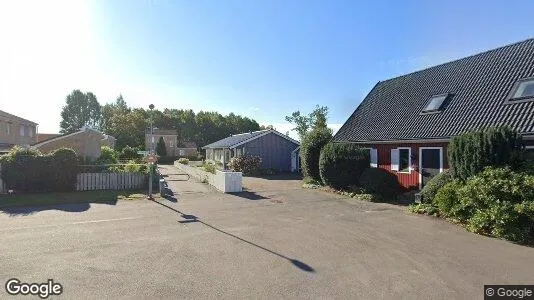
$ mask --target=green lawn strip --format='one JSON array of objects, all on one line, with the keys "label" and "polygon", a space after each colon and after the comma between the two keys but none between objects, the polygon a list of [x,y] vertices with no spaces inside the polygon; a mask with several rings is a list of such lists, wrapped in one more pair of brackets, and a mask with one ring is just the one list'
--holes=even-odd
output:
[{"label": "green lawn strip", "polygon": [[12,195],[4,195],[0,196],[0,208],[18,206],[52,205],[59,204],[92,203],[114,203],[120,200],[128,200],[145,199],[146,197],[142,190],[117,191],[115,190],[99,190],[97,191],[63,192],[26,194]]}]

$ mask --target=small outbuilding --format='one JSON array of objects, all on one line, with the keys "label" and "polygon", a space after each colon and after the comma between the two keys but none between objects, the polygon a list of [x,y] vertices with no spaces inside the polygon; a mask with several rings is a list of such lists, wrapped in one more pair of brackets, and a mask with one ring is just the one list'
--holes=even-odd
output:
[{"label": "small outbuilding", "polygon": [[266,169],[272,169],[281,172],[298,171],[298,155],[295,154],[299,147],[299,142],[273,129],[257,131],[233,135],[205,146],[201,148],[206,150],[206,159],[222,163],[224,165],[228,163],[232,157],[246,156],[259,156],[262,160],[261,168]]},{"label": "small outbuilding", "polygon": [[31,148],[36,149],[44,153],[49,153],[61,148],[69,148],[74,150],[76,154],[82,157],[93,160],[100,157],[102,145],[114,148],[115,144],[115,138],[94,129],[87,127],[85,127],[75,132],[67,134],[55,136],[49,139],[43,140],[31,146]]}]

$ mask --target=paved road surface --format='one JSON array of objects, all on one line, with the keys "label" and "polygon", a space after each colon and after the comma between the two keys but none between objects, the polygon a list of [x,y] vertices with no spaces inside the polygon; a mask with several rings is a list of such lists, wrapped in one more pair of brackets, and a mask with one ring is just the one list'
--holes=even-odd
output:
[{"label": "paved road surface", "polygon": [[[93,204],[83,209],[76,205],[0,212],[0,280],[16,277],[27,282],[40,282],[52,278],[64,286],[64,298],[125,298],[304,298],[475,299],[483,299],[483,284],[534,284],[534,249],[472,234],[445,222],[432,218],[405,213],[403,207],[354,201],[317,191],[301,190],[297,184],[274,180],[246,179],[248,192],[240,195],[222,195],[208,186],[192,180],[188,182],[172,181],[168,184],[175,192],[175,198],[157,203],[142,200],[131,202],[119,202],[115,205]],[[163,167],[162,173],[174,173],[173,167]],[[0,297],[4,298],[8,295],[2,290]]]}]

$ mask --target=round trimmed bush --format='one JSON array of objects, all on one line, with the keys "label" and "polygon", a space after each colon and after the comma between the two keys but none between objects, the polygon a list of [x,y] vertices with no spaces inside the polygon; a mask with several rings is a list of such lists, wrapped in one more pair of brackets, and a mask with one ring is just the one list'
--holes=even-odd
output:
[{"label": "round trimmed bush", "polygon": [[422,203],[432,203],[437,192],[441,188],[445,185],[453,180],[452,174],[449,170],[445,170],[432,178],[423,188],[421,192]]},{"label": "round trimmed bush", "polygon": [[179,160],[178,158],[178,163],[186,165],[190,164],[189,163],[189,159],[185,158],[180,158]]},{"label": "round trimmed bush", "polygon": [[312,131],[305,136],[301,142],[300,148],[301,166],[303,175],[317,181],[321,181],[319,169],[319,161],[321,149],[329,142],[332,137],[332,132],[327,128],[323,129],[317,129]]},{"label": "round trimmed bush", "polygon": [[397,177],[393,174],[387,171],[380,168],[366,168],[362,173],[359,179],[359,183],[360,187],[368,193],[382,195],[385,199],[389,199],[393,200],[396,199],[396,195],[400,193],[402,189],[398,182]]},{"label": "round trimmed bush", "polygon": [[368,151],[362,149],[353,144],[343,143],[329,143],[320,151],[319,170],[321,179],[324,184],[337,189],[345,188],[352,185],[358,185],[358,180],[362,172],[367,168],[369,168],[369,158]]},{"label": "round trimmed bush", "polygon": [[459,199],[458,193],[463,184],[457,181],[452,181],[447,183],[442,187],[438,189],[433,199],[433,203],[439,210],[440,214],[446,217],[454,217],[462,220],[466,220],[466,214],[464,213],[465,209],[463,209]]},{"label": "round trimmed bush", "polygon": [[137,155],[137,149],[126,145],[120,152],[117,157],[121,160],[133,160],[138,159],[141,157],[138,153]]}]

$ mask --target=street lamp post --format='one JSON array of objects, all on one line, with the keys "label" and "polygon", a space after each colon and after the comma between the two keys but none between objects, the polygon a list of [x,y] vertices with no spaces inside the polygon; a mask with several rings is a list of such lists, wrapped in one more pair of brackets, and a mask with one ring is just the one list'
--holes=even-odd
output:
[{"label": "street lamp post", "polygon": [[[152,110],[154,109],[154,105],[150,103],[149,107],[150,111],[149,121],[150,119],[151,144],[150,151],[150,155],[154,155],[154,140],[153,125]],[[150,169],[149,178],[149,187],[148,198],[149,200],[153,200],[153,192],[152,194],[153,188],[153,181],[154,163],[150,162],[149,165]]]}]

